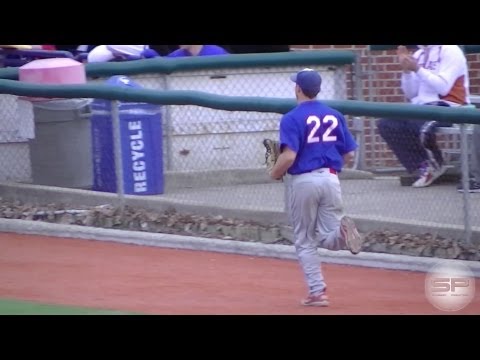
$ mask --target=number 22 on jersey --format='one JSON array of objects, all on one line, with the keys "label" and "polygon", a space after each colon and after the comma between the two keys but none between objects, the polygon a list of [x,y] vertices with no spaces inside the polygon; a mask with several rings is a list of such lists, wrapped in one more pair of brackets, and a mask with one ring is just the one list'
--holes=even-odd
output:
[{"label": "number 22 on jersey", "polygon": [[[338,120],[335,116],[331,115],[326,115],[321,120],[318,116],[312,115],[307,118],[307,125],[315,124],[310,131],[307,139],[307,143],[316,143],[320,142],[320,134],[323,142],[328,142],[337,141],[337,136],[330,134],[338,127]],[[328,128],[321,134],[318,133],[321,127],[322,123],[325,124],[329,124]]]}]

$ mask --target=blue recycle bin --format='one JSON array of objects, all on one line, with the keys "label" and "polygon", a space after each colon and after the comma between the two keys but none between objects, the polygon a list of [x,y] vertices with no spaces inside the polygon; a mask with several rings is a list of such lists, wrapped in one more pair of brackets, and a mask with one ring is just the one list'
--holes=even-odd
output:
[{"label": "blue recycle bin", "polygon": [[[164,193],[162,120],[160,106],[146,103],[125,103],[119,102],[119,112],[120,132],[124,182],[124,194],[135,195],[155,195]],[[112,104],[110,100],[96,99],[91,103],[91,122],[93,166],[93,186],[92,190],[106,192],[117,192],[114,152],[114,145],[112,115]],[[142,87],[125,76],[113,76],[105,83],[116,86],[140,88]]]}]

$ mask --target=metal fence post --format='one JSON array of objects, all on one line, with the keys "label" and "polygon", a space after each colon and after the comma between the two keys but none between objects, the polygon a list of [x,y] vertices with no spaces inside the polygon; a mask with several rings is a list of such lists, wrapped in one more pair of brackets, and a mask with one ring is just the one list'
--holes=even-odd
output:
[{"label": "metal fence post", "polygon": [[120,126],[119,105],[119,100],[115,100],[111,102],[112,108],[112,124],[114,144],[114,155],[116,178],[116,183],[118,199],[120,211],[120,215],[123,216],[125,205],[124,182],[123,164],[122,157],[121,130]]},{"label": "metal fence post", "polygon": [[[361,54],[357,53],[354,66],[355,76],[354,91],[354,95],[356,100],[364,101],[363,90],[363,75],[361,63]],[[365,170],[365,151],[366,147],[365,140],[365,132],[364,134],[365,127],[364,125],[365,117],[360,117],[355,120],[357,122],[357,126],[356,131],[360,131],[360,136],[361,142],[359,148],[358,164],[357,165],[359,170]]]},{"label": "metal fence post", "polygon": [[469,187],[469,150],[467,130],[467,124],[460,124],[461,150],[461,161],[462,177],[463,197],[463,201],[465,236],[465,241],[469,244],[471,241],[472,232],[470,215],[471,217],[471,209]]},{"label": "metal fence post", "polygon": [[[173,167],[173,128],[171,110],[171,105],[166,105],[164,113],[165,117],[165,121],[164,122],[165,126],[164,131],[165,140],[166,154],[166,166],[163,166],[165,170],[171,171]],[[164,74],[164,85],[165,91],[169,91],[170,87],[169,76]]]},{"label": "metal fence post", "polygon": [[[376,88],[377,84],[373,84],[374,79],[373,60],[373,53],[369,45],[366,50],[367,61],[368,91],[368,101],[372,102],[376,101]],[[370,169],[374,171],[376,170],[376,146],[375,131],[376,123],[375,119],[370,119],[369,123],[370,129],[369,128],[371,146],[371,150],[369,154],[370,155],[371,163]]]}]

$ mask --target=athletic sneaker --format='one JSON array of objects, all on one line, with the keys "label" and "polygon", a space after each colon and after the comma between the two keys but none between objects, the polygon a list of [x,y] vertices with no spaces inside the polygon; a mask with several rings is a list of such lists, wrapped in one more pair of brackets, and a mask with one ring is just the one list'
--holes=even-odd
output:
[{"label": "athletic sneaker", "polygon": [[340,226],[340,230],[341,234],[347,245],[347,247],[351,252],[353,254],[358,254],[361,250],[363,242],[363,238],[358,231],[354,222],[350,217],[344,216],[341,220]]},{"label": "athletic sneaker", "polygon": [[301,304],[305,306],[312,306],[325,307],[329,305],[329,301],[328,297],[324,291],[317,293],[313,294],[309,294],[309,296],[301,301]]},{"label": "athletic sneaker", "polygon": [[[469,193],[480,193],[480,183],[474,180],[475,179],[470,179],[469,182]],[[457,187],[457,191],[460,192],[464,192],[463,185],[461,182]]]},{"label": "athletic sneaker", "polygon": [[446,172],[448,168],[446,166],[442,166],[439,168],[435,168],[430,162],[426,162],[421,165],[419,171],[421,176],[413,183],[412,187],[419,188],[428,187],[437,179]]}]

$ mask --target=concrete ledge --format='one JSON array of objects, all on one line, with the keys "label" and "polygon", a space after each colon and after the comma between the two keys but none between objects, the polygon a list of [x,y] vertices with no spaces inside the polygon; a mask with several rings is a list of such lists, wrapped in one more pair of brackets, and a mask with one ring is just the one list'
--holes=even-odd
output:
[{"label": "concrete ledge", "polygon": [[[118,205],[119,201],[118,194],[78,189],[73,189],[39,185],[12,183],[0,183],[0,197],[10,201],[20,201],[26,203],[48,204],[54,202],[65,206],[78,207],[91,207],[107,204]],[[214,206],[206,206],[201,203],[179,199],[171,200],[158,197],[125,195],[125,204],[128,206],[142,208],[149,210],[162,212],[173,208],[177,211],[182,213],[193,213],[205,216],[215,216],[220,214],[225,217],[236,218],[240,220],[252,220],[262,223],[276,223],[282,225],[287,224],[287,217],[284,212],[240,209],[231,209]]]},{"label": "concrete ledge", "polygon": [[[425,233],[436,234],[445,237],[459,239],[463,238],[465,234],[465,230],[463,226],[450,224],[441,224],[432,222],[411,220],[407,221],[398,219],[379,216],[366,216],[358,214],[351,214],[352,218],[354,218],[359,230],[366,233],[370,232],[388,229],[404,233],[416,234]],[[471,238],[472,244],[480,244],[480,227],[473,226]]]},{"label": "concrete ledge", "polygon": [[[259,243],[212,239],[177,235],[148,233],[122,230],[115,230],[86,227],[74,225],[63,225],[32,221],[9,219],[0,219],[0,231],[8,233],[30,234],[35,235],[103,241],[168,248],[207,251],[274,258],[296,260],[294,247],[286,245],[269,245]],[[480,262],[453,260],[385,254],[365,253],[354,255],[347,251],[340,251],[334,252],[321,249],[319,252],[324,263],[412,271],[427,272],[435,265],[439,263],[461,263],[467,265],[476,277],[480,277]]]},{"label": "concrete ledge", "polygon": [[[52,202],[66,206],[79,207],[88,207],[108,204],[117,205],[119,201],[118,194],[97,192],[88,190],[72,189],[38,185],[0,182],[0,197],[12,201],[17,200],[26,203],[48,204]],[[163,212],[172,208],[181,213],[197,214],[203,216],[215,216],[220,214],[224,217],[235,218],[239,220],[253,221],[264,224],[275,224],[281,226],[288,225],[287,214],[283,211],[236,209],[225,208],[218,206],[206,206],[201,203],[182,199],[166,199],[159,197],[140,196],[126,195],[125,200],[127,206],[142,208],[147,210]],[[434,233],[440,236],[449,237],[460,239],[465,235],[463,226],[420,221],[414,221],[378,216],[367,216],[352,213],[351,215],[356,221],[360,231],[365,233],[382,229],[387,229],[415,234]],[[480,243],[480,227],[472,227],[472,243]]]},{"label": "concrete ledge", "polygon": [[[194,188],[209,187],[242,185],[259,184],[272,183],[264,168],[257,168],[255,169],[243,169],[221,170],[196,171],[186,172],[167,172],[165,175],[165,186],[166,192],[177,189],[186,188]],[[340,180],[369,179],[373,179],[374,175],[370,172],[350,169],[344,169],[339,176]]]}]

